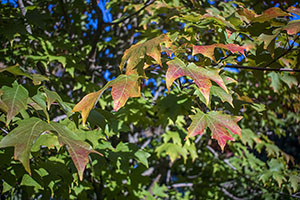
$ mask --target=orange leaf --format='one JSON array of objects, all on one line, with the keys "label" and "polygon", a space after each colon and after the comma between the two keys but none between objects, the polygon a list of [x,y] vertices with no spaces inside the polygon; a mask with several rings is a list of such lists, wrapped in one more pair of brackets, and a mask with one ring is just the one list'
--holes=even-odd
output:
[{"label": "orange leaf", "polygon": [[133,75],[121,75],[116,79],[111,82],[112,90],[111,92],[113,100],[114,100],[113,107],[115,111],[119,110],[120,108],[124,106],[129,97],[140,97],[140,88],[138,78],[139,80],[139,76]]},{"label": "orange leaf", "polygon": [[209,99],[209,95],[212,84],[210,80],[214,81],[228,93],[228,91],[225,85],[223,80],[220,76],[219,74],[219,70],[213,68],[209,69],[202,67],[197,67],[194,63],[190,63],[187,67],[184,62],[177,58],[176,58],[166,63],[169,67],[166,74],[166,84],[169,91],[170,87],[174,81],[175,80],[180,77],[184,76],[188,76],[192,78],[198,87],[205,98],[208,105]]},{"label": "orange leaf", "polygon": [[140,95],[139,76],[133,74],[131,75],[121,75],[119,76],[115,79],[109,82],[100,90],[96,92],[91,93],[87,95],[78,103],[77,103],[73,109],[73,112],[81,112],[82,117],[83,121],[83,125],[85,125],[87,119],[90,111],[92,110],[100,97],[104,91],[110,87],[112,87],[111,93],[112,95],[113,101],[114,99],[113,107],[115,111],[119,110],[120,108],[124,106],[129,97],[139,97]]},{"label": "orange leaf", "polygon": [[90,110],[93,109],[99,98],[103,91],[104,90],[99,90],[98,92],[94,92],[87,95],[78,103],[77,103],[73,109],[73,112],[80,112],[81,110],[82,121],[83,119],[83,125],[85,125],[87,119],[89,114]]},{"label": "orange leaf", "polygon": [[217,140],[219,145],[223,152],[227,141],[229,140],[234,141],[234,139],[228,131],[229,130],[234,134],[238,134],[241,138],[241,129],[237,124],[238,121],[242,119],[242,117],[240,116],[233,116],[224,114],[220,112],[214,111],[210,112],[206,114],[200,111],[197,114],[191,117],[192,121],[192,122],[188,129],[189,133],[188,132],[187,138],[197,135],[201,135],[203,134],[206,127],[209,127],[212,133],[212,138]]}]

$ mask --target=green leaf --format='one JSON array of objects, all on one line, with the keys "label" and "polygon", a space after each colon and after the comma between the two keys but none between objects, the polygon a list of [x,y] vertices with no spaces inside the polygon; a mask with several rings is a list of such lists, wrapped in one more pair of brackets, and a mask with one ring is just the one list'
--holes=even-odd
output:
[{"label": "green leaf", "polygon": [[147,152],[141,150],[137,150],[139,151],[135,152],[135,154],[134,154],[138,161],[140,162],[148,168],[149,167],[148,164],[148,158],[152,155]]},{"label": "green leaf", "polygon": [[31,174],[30,166],[29,161],[30,156],[30,152],[34,142],[39,136],[42,133],[47,130],[48,126],[48,124],[37,118],[31,118],[23,120],[22,120],[18,123],[18,127],[14,129],[0,141],[0,148],[8,147],[12,146],[15,147],[14,152],[14,158],[21,161],[26,171],[30,174]]},{"label": "green leaf", "polygon": [[15,82],[11,85],[13,86],[12,88],[5,86],[4,86],[0,89],[3,91],[3,95],[1,97],[1,101],[7,106],[6,125],[8,125],[13,118],[15,116],[23,109],[25,109],[27,105],[28,91],[21,85],[20,85],[16,82]]},{"label": "green leaf", "polygon": [[92,147],[87,143],[80,140],[80,138],[66,127],[58,123],[52,122],[49,125],[50,130],[56,132],[60,143],[60,144],[68,146],[67,147],[67,149],[74,163],[79,175],[80,180],[84,179],[83,178],[83,173],[86,166],[89,161],[89,159],[88,155],[91,153],[96,153],[102,156],[104,156],[103,155],[96,151],[92,149]]},{"label": "green leaf", "polygon": [[37,188],[35,189],[39,189],[42,190],[43,188],[39,183],[30,176],[28,174],[24,174],[24,175],[20,184],[20,185],[27,186],[31,186]]},{"label": "green leaf", "polygon": [[281,77],[279,74],[273,71],[274,72],[270,72],[268,75],[268,76],[271,80],[271,87],[275,90],[273,91],[277,92],[281,89],[282,85],[280,81]]},{"label": "green leaf", "polygon": [[296,175],[292,175],[289,177],[289,181],[291,184],[292,189],[293,187],[293,192],[294,192],[298,191],[298,187],[300,182],[300,177]]}]

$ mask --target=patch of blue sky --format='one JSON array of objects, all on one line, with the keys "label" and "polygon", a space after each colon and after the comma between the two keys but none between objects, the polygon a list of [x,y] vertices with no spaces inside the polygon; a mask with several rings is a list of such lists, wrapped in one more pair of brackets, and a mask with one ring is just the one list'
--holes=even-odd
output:
[{"label": "patch of blue sky", "polygon": [[107,48],[104,53],[106,55],[108,55],[110,51],[108,48]]},{"label": "patch of blue sky", "polygon": [[215,1],[213,0],[209,0],[207,1],[210,5],[214,5],[215,3]]},{"label": "patch of blue sky", "polygon": [[128,24],[127,27],[128,30],[131,30],[132,29],[132,25],[130,24]]},{"label": "patch of blue sky", "polygon": [[115,76],[114,76],[110,78],[111,74],[112,73],[108,70],[107,69],[104,73],[104,78],[106,81],[110,81],[115,79]]},{"label": "patch of blue sky", "polygon": [[16,0],[2,0],[1,3],[2,4],[9,4],[15,7],[15,9],[18,5]]},{"label": "patch of blue sky", "polygon": [[153,78],[148,78],[150,79],[146,79],[144,83],[147,87],[150,83],[152,83],[155,88],[157,85],[156,80]]},{"label": "patch of blue sky", "polygon": [[105,37],[104,40],[105,42],[109,42],[113,39],[110,37]]},{"label": "patch of blue sky", "polygon": [[[224,70],[230,72],[235,73],[239,73],[239,69],[235,68],[225,67]],[[228,63],[227,66],[228,66],[232,65]]]},{"label": "patch of blue sky", "polygon": [[141,33],[139,32],[137,32],[133,34],[133,37],[137,37],[141,35]]}]

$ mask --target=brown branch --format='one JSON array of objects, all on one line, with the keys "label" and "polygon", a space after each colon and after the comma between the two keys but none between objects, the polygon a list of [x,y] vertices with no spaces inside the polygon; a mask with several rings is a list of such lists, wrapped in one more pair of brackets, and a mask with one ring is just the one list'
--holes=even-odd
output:
[{"label": "brown branch", "polygon": [[92,41],[92,48],[89,54],[89,60],[88,58],[89,63],[89,67],[90,69],[93,68],[96,61],[97,49],[97,44],[100,37],[101,33],[103,29],[103,24],[104,24],[103,20],[103,16],[102,12],[99,7],[97,3],[97,0],[92,0],[91,2],[92,7],[95,11],[97,16],[97,20],[98,22],[96,31],[94,35],[94,37]]},{"label": "brown branch", "polygon": [[107,25],[115,25],[123,22],[135,15],[136,15],[142,11],[147,7],[153,3],[154,3],[155,0],[148,0],[144,5],[144,6],[135,12],[118,21],[109,23],[104,23]]},{"label": "brown branch", "polygon": [[250,69],[254,70],[269,71],[280,71],[295,72],[300,72],[300,69],[296,69],[282,68],[275,68],[259,67],[250,66],[236,65],[224,65],[223,67],[233,68],[242,69]]},{"label": "brown branch", "polygon": [[293,41],[293,42],[288,49],[276,58],[269,63],[264,66],[263,68],[265,68],[271,65],[281,58],[282,57],[289,53],[293,48],[294,46],[295,41],[299,38],[300,35],[298,35]]},{"label": "brown branch", "polygon": [[30,26],[27,22],[25,17],[26,13],[26,10],[24,4],[22,0],[18,0],[18,4],[21,11],[22,16],[25,18],[25,25],[26,31],[30,34],[32,34],[32,30]]}]

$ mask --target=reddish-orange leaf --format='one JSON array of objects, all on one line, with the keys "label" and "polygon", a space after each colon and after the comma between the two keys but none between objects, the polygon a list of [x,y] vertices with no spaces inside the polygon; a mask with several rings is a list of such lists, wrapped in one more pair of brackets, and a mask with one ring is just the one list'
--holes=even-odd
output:
[{"label": "reddish-orange leaf", "polygon": [[294,21],[290,21],[283,29],[284,30],[286,30],[289,35],[294,35],[298,33],[299,31],[300,33],[300,20],[292,20]]},{"label": "reddish-orange leaf", "polygon": [[139,76],[133,75],[120,75],[117,79],[113,80],[110,85],[112,86],[112,90],[111,92],[113,100],[114,100],[113,107],[115,111],[119,110],[120,108],[124,106],[127,101],[129,97],[140,97],[140,90],[139,81]]},{"label": "reddish-orange leaf", "polygon": [[214,50],[216,47],[226,49],[232,52],[233,53],[240,53],[244,55],[245,57],[244,50],[245,50],[249,49],[247,47],[236,45],[238,44],[215,44],[211,45],[204,45],[200,46],[196,45],[193,45],[193,55],[201,53],[199,54],[201,54],[215,61],[216,63],[216,60],[214,56]]},{"label": "reddish-orange leaf", "polygon": [[112,95],[113,101],[114,99],[113,107],[115,111],[119,110],[125,104],[129,97],[139,97],[140,95],[139,76],[133,74],[131,75],[121,75],[119,76],[115,79],[109,82],[100,90],[96,92],[91,93],[87,95],[78,103],[77,103],[73,109],[73,112],[81,112],[82,117],[83,121],[83,125],[85,125],[87,119],[90,111],[93,109],[99,98],[105,90],[109,88],[110,87],[112,87],[111,93]]},{"label": "reddish-orange leaf", "polygon": [[55,131],[58,135],[58,139],[61,145],[66,145],[69,153],[75,165],[79,175],[80,180],[84,179],[83,178],[83,173],[86,166],[89,161],[89,159],[88,155],[91,153],[96,153],[102,156],[104,156],[102,154],[92,149],[92,148],[89,144],[85,142],[80,140],[76,134],[71,131],[66,127],[58,123],[52,122],[49,125],[51,131]]},{"label": "reddish-orange leaf", "polygon": [[223,80],[220,76],[219,74],[219,70],[211,68],[211,69],[196,66],[194,63],[190,63],[187,67],[184,62],[177,58],[174,58],[174,59],[166,63],[169,67],[166,74],[166,84],[169,91],[170,87],[174,81],[175,80],[180,77],[184,76],[188,76],[193,79],[196,84],[205,98],[208,105],[209,99],[209,95],[212,84],[210,80],[214,81],[228,93],[228,91],[225,85]]},{"label": "reddish-orange leaf", "polygon": [[[144,63],[144,59],[146,55],[150,56],[151,57],[160,65],[161,65],[161,51],[160,44],[164,42],[169,42],[169,39],[167,35],[162,35],[148,41],[141,43],[133,45],[128,49],[125,52],[123,56],[119,67],[122,72],[124,65],[127,61],[126,72],[127,75],[134,74],[139,74],[137,69],[140,62]],[[139,75],[145,75],[143,74],[139,73],[141,74]],[[142,67],[143,69],[143,64]]]},{"label": "reddish-orange leaf", "polygon": [[266,10],[260,15],[253,19],[252,22],[258,22],[262,23],[270,20],[277,17],[288,16],[290,16],[290,14],[283,11],[278,7],[273,7],[271,8],[270,8]]},{"label": "reddish-orange leaf", "polygon": [[297,8],[292,6],[288,8],[287,11],[294,14],[300,15],[300,8]]},{"label": "reddish-orange leaf", "polygon": [[229,140],[234,141],[234,139],[228,131],[229,130],[234,134],[238,134],[241,138],[241,129],[237,124],[238,121],[242,119],[242,117],[240,116],[233,116],[224,114],[220,112],[214,111],[207,113],[206,114],[200,111],[197,114],[191,117],[192,121],[192,122],[188,129],[189,133],[188,132],[187,138],[197,135],[201,135],[203,134],[206,127],[209,127],[212,133],[212,138],[217,140],[219,145],[223,151],[227,141]]}]

